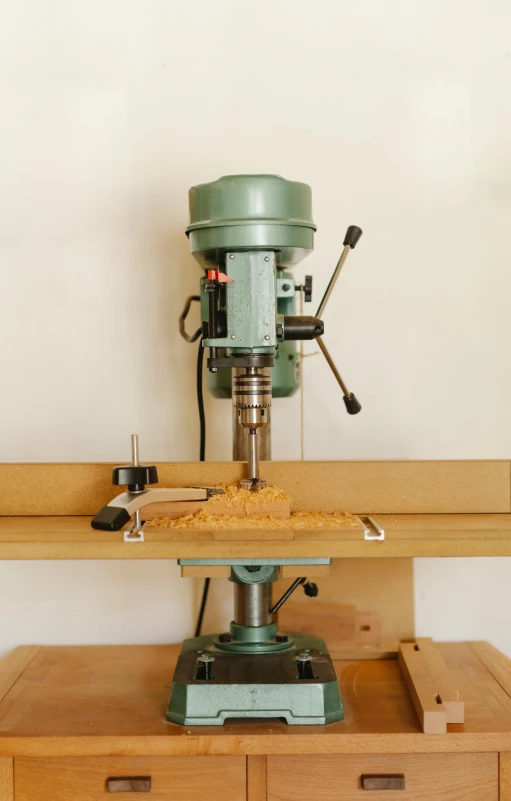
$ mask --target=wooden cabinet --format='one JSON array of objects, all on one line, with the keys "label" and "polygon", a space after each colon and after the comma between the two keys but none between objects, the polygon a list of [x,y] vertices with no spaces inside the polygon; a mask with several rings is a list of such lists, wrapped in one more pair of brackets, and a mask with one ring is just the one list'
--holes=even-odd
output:
[{"label": "wooden cabinet", "polygon": [[[223,727],[184,727],[168,723],[165,717],[172,674],[179,650],[177,646],[22,647],[0,661],[0,801],[102,801],[129,792],[154,801],[286,801],[354,801],[366,798],[382,801],[511,801],[511,661],[487,646],[455,643],[441,645],[441,653],[460,673],[466,707],[465,724],[449,724],[447,734],[423,735],[397,660],[336,661],[346,718],[328,726],[292,727],[279,720],[229,721]],[[107,781],[113,778],[127,780],[109,789]],[[131,789],[129,780],[136,776],[144,780]],[[362,776],[374,778],[363,787]]]},{"label": "wooden cabinet", "polygon": [[[498,754],[448,754],[426,755],[415,754],[411,755],[369,755],[317,756],[302,757],[296,756],[281,756],[269,757],[267,765],[268,801],[309,801],[312,797],[325,801],[354,801],[365,798],[382,800],[395,799],[402,801],[484,801],[498,801]],[[374,777],[373,781],[362,782],[362,777]],[[379,789],[391,784],[396,789]],[[368,794],[373,789],[378,791],[374,797]]]},{"label": "wooden cabinet", "polygon": [[[124,757],[76,758],[21,758],[15,760],[15,801],[99,801],[103,801],[110,792],[128,792],[129,781],[108,784],[109,779],[127,779],[138,777],[141,781],[130,792],[130,799],[138,791],[153,801],[196,801],[200,798],[206,798],[210,801],[244,801],[246,797],[246,759],[242,756],[192,756],[188,757]],[[127,796],[118,794],[112,797],[122,798]]]}]

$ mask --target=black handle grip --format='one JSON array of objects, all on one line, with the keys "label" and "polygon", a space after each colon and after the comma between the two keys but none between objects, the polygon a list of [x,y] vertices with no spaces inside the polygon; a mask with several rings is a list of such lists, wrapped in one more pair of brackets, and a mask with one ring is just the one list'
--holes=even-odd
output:
[{"label": "black handle grip", "polygon": [[345,246],[350,246],[353,250],[362,235],[362,230],[357,226],[349,226],[347,230],[343,244]]},{"label": "black handle grip", "polygon": [[348,414],[353,415],[357,414],[361,411],[362,407],[360,403],[354,394],[350,393],[348,396],[344,395],[343,398]]}]

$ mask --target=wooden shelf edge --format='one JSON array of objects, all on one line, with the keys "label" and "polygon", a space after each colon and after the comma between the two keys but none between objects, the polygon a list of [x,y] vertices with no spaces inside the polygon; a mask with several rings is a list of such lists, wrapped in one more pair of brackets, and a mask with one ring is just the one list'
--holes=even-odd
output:
[{"label": "wooden shelf edge", "polygon": [[246,540],[247,531],[243,530],[244,540],[215,541],[207,530],[199,530],[195,541],[176,539],[176,531],[154,528],[147,529],[145,542],[124,543],[122,532],[98,532],[90,528],[90,517],[0,517],[0,559],[9,560],[42,559],[166,559],[247,558],[252,556],[255,547],[260,557],[282,558],[303,557],[402,557],[511,556],[511,515],[491,515],[491,526],[486,515],[481,515],[482,529],[475,527],[479,515],[470,515],[470,526],[460,527],[459,515],[424,515],[420,517],[421,528],[417,528],[417,518],[409,529],[401,527],[392,530],[392,519],[384,518],[386,536],[385,541],[365,541],[361,530],[349,528],[345,531],[297,530],[297,539],[284,539]]},{"label": "wooden shelf edge", "polygon": [[269,734],[223,734],[219,737],[209,728],[207,733],[198,736],[193,729],[186,729],[181,737],[153,736],[54,737],[0,737],[0,757],[50,757],[149,756],[226,755],[241,755],[245,756],[287,754],[403,754],[466,753],[511,751],[511,732],[478,734],[450,732],[444,735],[408,734],[312,734],[306,730],[299,733]]}]

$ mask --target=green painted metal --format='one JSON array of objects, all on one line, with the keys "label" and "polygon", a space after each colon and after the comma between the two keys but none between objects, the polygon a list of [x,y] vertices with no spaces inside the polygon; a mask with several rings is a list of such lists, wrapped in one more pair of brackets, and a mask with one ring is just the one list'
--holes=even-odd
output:
[{"label": "green painted metal", "polygon": [[[271,368],[272,396],[275,398],[292,397],[300,387],[300,375],[301,365],[296,341],[287,341],[278,343],[275,355],[275,366]],[[277,291],[277,314],[288,316],[296,315],[295,282],[291,274],[282,270],[278,270],[277,275],[278,282]],[[232,399],[232,374],[230,370],[220,370],[216,373],[206,372],[206,384],[209,392],[216,398]],[[204,287],[207,279],[201,278],[201,320],[208,320],[208,302]],[[291,294],[279,288],[283,284],[291,286]],[[219,355],[224,357],[226,349],[222,349]]]},{"label": "green painted metal", "polygon": [[[276,294],[275,285],[276,279],[275,252],[264,251],[227,252],[224,267],[225,272],[234,282],[226,284],[227,335],[223,338],[205,339],[203,345],[209,347],[226,348],[228,352],[274,353],[276,342]],[[246,312],[250,306],[250,315]]]},{"label": "green painted metal", "polygon": [[260,565],[271,565],[275,566],[288,565],[308,566],[313,565],[331,565],[332,559],[328,557],[314,557],[270,558],[252,557],[254,558],[227,559],[179,559],[177,563],[181,566],[207,566]]},{"label": "green painted metal", "polygon": [[261,654],[288,650],[295,644],[291,639],[286,642],[277,641],[276,637],[277,633],[277,625],[274,623],[268,625],[255,627],[239,625],[231,621],[230,628],[231,640],[227,641],[220,635],[214,638],[214,644],[216,648],[222,651],[226,651],[235,652],[243,654]]},{"label": "green painted metal", "polygon": [[[343,719],[343,711],[334,670],[324,640],[306,635],[290,634],[295,645],[283,654],[261,654],[252,660],[245,655],[233,653],[221,653],[215,645],[215,637],[210,635],[184,640],[172,686],[172,693],[166,718],[172,722],[184,725],[223,725],[228,718],[282,718],[292,725],[326,724]],[[284,659],[288,667],[293,664],[296,653],[302,651],[316,652],[319,665],[327,680],[312,679],[299,681],[295,675],[291,680],[282,677],[279,667]],[[213,671],[214,681],[195,680],[192,674],[195,655],[205,651],[214,655]],[[266,681],[254,681],[253,676],[265,674]],[[226,680],[217,678],[219,674],[230,678]]]},{"label": "green painted metal", "polygon": [[246,584],[252,584],[273,583],[277,581],[278,575],[277,566],[269,565],[261,565],[257,571],[250,571],[248,566],[240,565],[233,565],[231,571],[231,575],[229,579],[232,582]]},{"label": "green painted metal", "polygon": [[311,189],[307,184],[286,180],[279,175],[226,175],[216,181],[192,187],[189,192],[190,223],[187,229],[192,254],[203,267],[223,263],[222,255],[229,250],[271,250],[277,252],[277,265],[290,266],[297,263],[313,249],[313,239],[316,228],[312,216],[312,204]]}]

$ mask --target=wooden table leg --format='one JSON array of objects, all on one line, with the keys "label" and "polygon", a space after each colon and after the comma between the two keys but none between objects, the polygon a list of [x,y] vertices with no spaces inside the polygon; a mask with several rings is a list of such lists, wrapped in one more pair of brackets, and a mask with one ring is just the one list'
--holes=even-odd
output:
[{"label": "wooden table leg", "polygon": [[511,753],[505,752],[501,752],[499,755],[499,797],[500,801],[511,801]]},{"label": "wooden table leg", "polygon": [[266,801],[267,797],[267,757],[264,755],[247,756],[247,801]]},{"label": "wooden table leg", "polygon": [[13,758],[0,758],[0,801],[14,801],[14,786],[13,763]]}]

